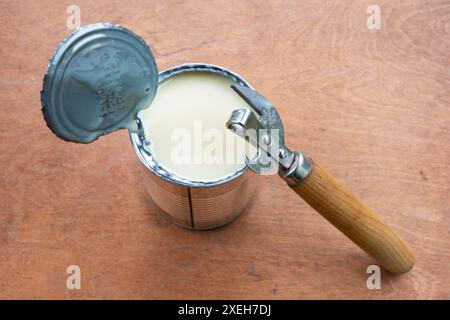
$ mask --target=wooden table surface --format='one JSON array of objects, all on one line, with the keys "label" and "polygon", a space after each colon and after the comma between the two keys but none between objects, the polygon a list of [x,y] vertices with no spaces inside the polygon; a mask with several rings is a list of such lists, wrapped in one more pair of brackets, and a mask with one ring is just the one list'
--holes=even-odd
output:
[{"label": "wooden table surface", "polygon": [[[140,298],[149,299],[182,298],[351,299],[450,298],[450,3],[446,1],[183,1],[2,1],[0,5],[0,250],[0,298]],[[381,290],[368,290],[366,268],[375,262],[302,201],[277,177],[261,177],[259,187],[249,207],[235,222],[214,231],[194,232],[177,227],[160,217],[160,211],[144,191],[140,166],[130,144],[127,131],[118,131],[89,145],[79,145],[58,140],[46,127],[40,109],[40,91],[48,60],[59,42],[71,32],[66,25],[69,4],[77,4],[81,10],[81,24],[108,21],[124,25],[143,37],[152,47],[160,70],[186,62],[204,62],[224,66],[239,73],[275,103],[284,121],[288,146],[304,151],[345,183],[413,246],[417,257],[416,268],[406,274],[396,277],[382,271]],[[66,267],[77,264],[81,269],[81,290],[69,290],[66,286]],[[367,6],[377,4],[381,9],[381,30],[367,29]]]}]

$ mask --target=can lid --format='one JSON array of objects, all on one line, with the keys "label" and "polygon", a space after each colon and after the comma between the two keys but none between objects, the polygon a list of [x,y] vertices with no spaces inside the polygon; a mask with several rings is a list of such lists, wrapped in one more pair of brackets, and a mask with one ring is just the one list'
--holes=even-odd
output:
[{"label": "can lid", "polygon": [[136,125],[137,113],[150,105],[156,93],[158,82],[158,71],[152,52],[144,40],[132,32],[120,26],[106,23],[98,23],[81,27],[60,43],[48,65],[48,69],[43,81],[43,88],[41,92],[41,101],[43,114],[49,128],[59,137],[65,140],[83,143],[91,142],[100,136],[122,128],[131,128]]}]

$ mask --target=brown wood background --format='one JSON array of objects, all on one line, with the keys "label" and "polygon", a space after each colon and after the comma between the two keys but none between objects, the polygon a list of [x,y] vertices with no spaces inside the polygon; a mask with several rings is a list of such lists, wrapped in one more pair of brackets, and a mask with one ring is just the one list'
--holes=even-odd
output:
[{"label": "brown wood background", "polygon": [[[388,298],[450,298],[450,1],[228,1],[0,1],[0,9],[0,298],[286,298],[290,299],[313,298]],[[224,228],[207,232],[194,232],[174,226],[159,216],[159,210],[143,190],[140,168],[125,131],[116,132],[89,145],[66,143],[53,136],[42,119],[39,93],[47,62],[59,41],[69,34],[66,9],[70,3],[81,7],[81,24],[106,21],[122,24],[139,34],[152,46],[160,70],[185,62],[205,62],[221,65],[238,72],[275,103],[285,123],[288,145],[306,152],[344,182],[388,223],[411,243],[417,255],[417,266],[408,274],[397,276],[382,273],[382,290],[368,290],[366,269],[373,261],[304,203],[278,177],[264,177],[251,205],[239,219]],[[71,264],[80,265],[82,275],[82,290],[67,290],[65,269]],[[381,6],[382,23],[380,31],[368,31],[366,9],[371,3]]]}]

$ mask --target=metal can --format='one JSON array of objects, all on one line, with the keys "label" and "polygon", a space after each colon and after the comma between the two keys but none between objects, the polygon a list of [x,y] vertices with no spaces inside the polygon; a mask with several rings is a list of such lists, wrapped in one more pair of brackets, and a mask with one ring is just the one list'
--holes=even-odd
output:
[{"label": "metal can", "polygon": [[[181,178],[162,167],[146,145],[145,139],[140,132],[129,130],[132,145],[143,167],[144,184],[149,195],[162,211],[162,215],[175,224],[195,230],[205,230],[219,227],[230,222],[238,216],[247,205],[256,187],[255,181],[256,176],[245,166],[225,178],[220,180],[203,182],[189,180],[185,178]],[[239,84],[250,86],[241,76],[224,68],[208,64],[194,63],[196,64],[185,64],[171,68],[160,73],[158,79],[159,83],[181,73],[190,72],[210,72],[224,76]]]},{"label": "metal can", "polygon": [[128,128],[133,147],[144,168],[144,178],[148,193],[169,219],[179,225],[193,229],[211,229],[227,223],[236,218],[248,202],[254,190],[254,177],[245,165],[221,180],[210,180],[190,181],[168,171],[161,166],[146,146],[145,134],[139,127],[141,123],[137,113],[143,109],[150,108],[159,83],[175,75],[186,72],[209,72],[222,75],[238,84],[249,86],[246,81],[236,74],[223,68],[206,64],[187,64],[175,67],[158,74],[156,63],[152,51],[142,38],[125,28],[109,23],[98,23],[81,27],[61,42],[49,62],[47,71],[44,77],[41,95],[42,111],[48,126],[57,136],[65,140],[80,143],[91,143],[101,136],[119,129]]}]

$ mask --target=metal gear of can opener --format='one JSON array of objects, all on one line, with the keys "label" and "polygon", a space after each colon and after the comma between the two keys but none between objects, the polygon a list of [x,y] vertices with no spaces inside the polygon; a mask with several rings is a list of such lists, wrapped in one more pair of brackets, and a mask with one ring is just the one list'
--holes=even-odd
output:
[{"label": "metal gear of can opener", "polygon": [[245,86],[233,85],[232,88],[254,109],[241,108],[234,111],[227,123],[227,127],[256,147],[258,152],[253,158],[246,157],[246,165],[256,173],[264,174],[278,168],[278,174],[288,182],[289,186],[313,208],[356,244],[379,262],[387,270],[394,273],[403,273],[408,271],[413,267],[415,260],[411,247],[397,234],[390,227],[383,223],[377,215],[326,170],[298,151],[293,152],[284,145],[284,129],[279,115],[272,103],[259,93]]}]

